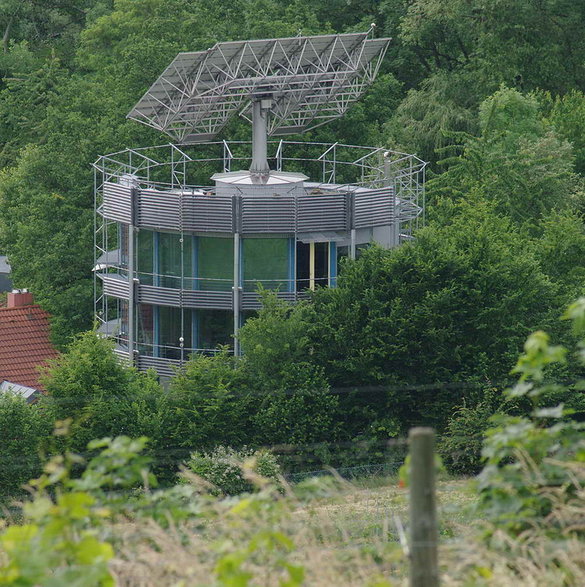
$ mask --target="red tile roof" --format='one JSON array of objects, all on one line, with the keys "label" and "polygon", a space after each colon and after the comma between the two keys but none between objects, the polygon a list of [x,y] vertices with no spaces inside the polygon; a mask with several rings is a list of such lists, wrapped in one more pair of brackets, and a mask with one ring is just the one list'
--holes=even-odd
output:
[{"label": "red tile roof", "polygon": [[49,314],[37,305],[14,307],[0,307],[0,383],[4,380],[42,390],[43,386],[39,383],[39,366],[45,365],[47,360],[55,357],[59,354],[50,341],[49,334]]}]

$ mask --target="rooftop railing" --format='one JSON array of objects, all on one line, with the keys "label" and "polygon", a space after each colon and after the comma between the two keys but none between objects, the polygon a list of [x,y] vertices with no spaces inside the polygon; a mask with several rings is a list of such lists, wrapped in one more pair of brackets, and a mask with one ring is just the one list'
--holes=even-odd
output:
[{"label": "rooftop railing", "polygon": [[[325,185],[380,187],[398,181],[409,189],[422,190],[426,163],[414,155],[377,147],[281,140],[268,142],[268,159],[272,169],[276,171],[302,172],[309,176],[310,180]],[[213,173],[247,169],[251,161],[251,141],[219,141],[181,147],[171,144],[123,150],[99,157],[93,166],[101,175],[102,182],[111,181],[128,176],[135,176],[142,188],[169,189],[209,189],[208,179]],[[414,182],[404,181],[410,177]]]}]

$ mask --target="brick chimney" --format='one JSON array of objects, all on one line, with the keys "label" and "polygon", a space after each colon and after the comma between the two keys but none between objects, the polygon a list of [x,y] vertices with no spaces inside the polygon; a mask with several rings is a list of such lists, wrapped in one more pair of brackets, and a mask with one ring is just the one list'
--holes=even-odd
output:
[{"label": "brick chimney", "polygon": [[33,294],[26,289],[18,290],[20,289],[15,289],[7,295],[7,308],[13,308],[27,306],[32,305],[34,302]]}]

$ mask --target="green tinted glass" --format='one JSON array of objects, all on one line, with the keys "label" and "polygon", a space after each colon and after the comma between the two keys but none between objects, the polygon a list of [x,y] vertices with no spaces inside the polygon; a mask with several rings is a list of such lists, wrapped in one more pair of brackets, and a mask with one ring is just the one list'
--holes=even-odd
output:
[{"label": "green tinted glass", "polygon": [[244,238],[243,243],[243,260],[244,290],[253,291],[257,289],[258,283],[262,284],[265,289],[278,289],[282,291],[288,291],[289,261],[289,238]]},{"label": "green tinted glass", "polygon": [[184,349],[192,348],[192,310],[183,310],[183,315],[180,308],[166,307],[161,306],[159,309],[159,343],[161,346],[160,355],[164,357],[177,359],[181,358],[180,341],[181,335],[184,340]]},{"label": "green tinted glass", "polygon": [[231,290],[233,283],[233,240],[229,238],[198,237],[198,289],[210,291],[227,291]]},{"label": "green tinted glass", "polygon": [[137,272],[141,283],[148,285],[153,285],[154,261],[154,234],[152,231],[144,230],[140,230],[137,235]]},{"label": "green tinted glass", "polygon": [[[185,237],[181,248],[180,235],[172,233],[159,233],[159,263],[160,285],[164,287],[192,289],[193,266],[193,246],[192,237],[188,236]],[[181,274],[181,263],[183,266],[183,271]],[[185,278],[182,284],[181,277]]]},{"label": "green tinted glass", "polygon": [[204,349],[213,349],[220,345],[233,345],[233,313],[229,311],[219,310],[199,310],[199,348]]}]

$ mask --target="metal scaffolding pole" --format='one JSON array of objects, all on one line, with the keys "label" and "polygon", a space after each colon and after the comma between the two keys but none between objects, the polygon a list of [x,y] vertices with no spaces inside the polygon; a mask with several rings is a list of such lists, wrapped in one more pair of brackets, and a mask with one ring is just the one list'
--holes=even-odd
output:
[{"label": "metal scaffolding pole", "polygon": [[240,324],[240,233],[234,233],[234,260],[233,293],[234,332],[234,356],[240,356],[240,348],[238,336]]},{"label": "metal scaffolding pole", "polygon": [[134,357],[135,307],[135,285],[134,281],[135,271],[135,228],[131,222],[128,226],[128,285],[129,289],[128,302],[128,351],[130,364],[134,366]]}]

